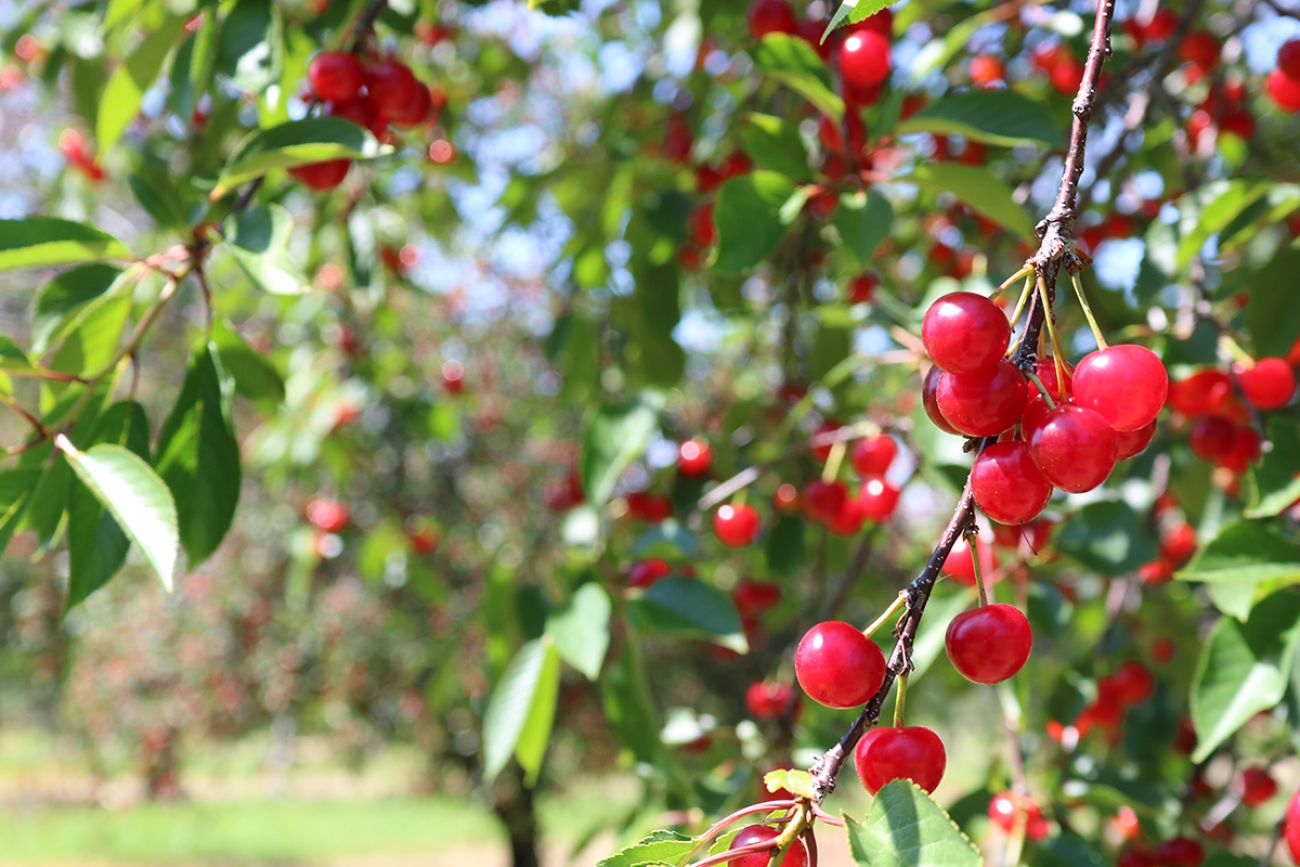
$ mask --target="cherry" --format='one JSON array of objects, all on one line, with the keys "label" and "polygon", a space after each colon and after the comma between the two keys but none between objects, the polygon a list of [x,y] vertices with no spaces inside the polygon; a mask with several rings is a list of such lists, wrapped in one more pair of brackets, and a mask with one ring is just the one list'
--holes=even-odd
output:
[{"label": "cherry", "polygon": [[438,534],[430,529],[410,528],[405,532],[413,552],[419,556],[429,556],[436,552],[439,541]]},{"label": "cherry", "polygon": [[875,728],[867,732],[858,743],[855,755],[855,764],[860,779],[866,789],[873,795],[894,779],[910,779],[927,792],[933,792],[942,779],[946,765],[946,755],[942,741],[931,729],[921,726]]},{"label": "cherry", "polygon": [[449,394],[456,395],[463,393],[464,385],[465,369],[463,363],[455,359],[449,359],[441,365],[440,372],[444,388]]},{"label": "cherry", "polygon": [[707,248],[711,246],[716,238],[716,230],[713,218],[713,204],[711,201],[700,204],[690,213],[690,228],[692,241],[698,248]]},{"label": "cherry", "polygon": [[1076,367],[1073,381],[1074,399],[1078,405],[1098,412],[1108,420],[1116,431],[1131,431],[1145,426],[1155,419],[1167,396],[1168,375],[1159,357],[1145,347],[1129,344],[1120,344],[1097,350],[1086,356]]},{"label": "cherry", "polygon": [[1132,704],[1143,702],[1151,696],[1154,686],[1152,675],[1145,665],[1135,660],[1131,660],[1121,665],[1110,677],[1108,682],[1118,700],[1123,703]]},{"label": "cherry", "polygon": [[628,493],[626,498],[627,512],[629,517],[651,523],[660,523],[673,515],[673,506],[671,501],[668,497],[643,491]]},{"label": "cherry", "polygon": [[1052,485],[1070,492],[1079,493],[1091,490],[1104,482],[1113,469],[1117,459],[1116,435],[1107,420],[1096,412],[1063,402],[1048,413],[1044,420],[1034,428],[1029,445],[1034,462]]},{"label": "cherry", "polygon": [[367,99],[379,115],[392,116],[400,114],[413,102],[419,99],[417,91],[424,89],[410,69],[403,63],[393,58],[384,58],[370,65],[365,71],[364,80],[367,91]]},{"label": "cherry", "polygon": [[1281,69],[1274,69],[1269,75],[1266,81],[1266,90],[1268,94],[1281,109],[1289,113],[1300,111],[1300,79],[1288,77]]},{"label": "cherry", "polygon": [[873,30],[860,30],[849,35],[841,45],[839,57],[840,71],[845,82],[852,86],[866,88],[873,87],[883,82],[889,75],[891,63],[891,48],[888,36]]},{"label": "cherry", "polygon": [[988,88],[997,83],[1005,80],[1005,69],[1002,61],[993,55],[981,54],[972,58],[969,71],[972,83],[981,88]]},{"label": "cherry", "polygon": [[851,304],[867,303],[871,301],[879,281],[871,273],[864,273],[857,276],[850,282],[848,296]]},{"label": "cherry", "polygon": [[1038,805],[1029,797],[1010,791],[1005,791],[994,796],[988,808],[988,815],[992,823],[1007,833],[1011,833],[1018,823],[1023,823],[1028,837],[1032,840],[1038,841],[1046,837],[1050,829]]},{"label": "cherry", "polygon": [[842,512],[849,497],[847,487],[844,483],[815,480],[806,485],[803,492],[803,502],[809,517],[823,523],[830,523]]},{"label": "cherry", "polygon": [[1252,367],[1238,365],[1235,369],[1242,391],[1249,402],[1260,410],[1272,410],[1280,408],[1289,403],[1296,390],[1296,376],[1290,365],[1282,358],[1271,357],[1257,360]]},{"label": "cherry", "polygon": [[368,130],[377,137],[383,136],[388,122],[376,114],[372,106],[362,98],[349,101],[330,103],[327,107],[327,113],[331,116],[340,117],[350,121]]},{"label": "cherry", "polygon": [[835,708],[850,708],[863,704],[879,690],[884,681],[886,665],[883,653],[875,643],[854,626],[841,621],[824,621],[811,628],[802,638],[795,652],[795,671],[797,680],[808,696],[824,706]]},{"label": "cherry", "polygon": [[1010,326],[1005,314],[998,306],[984,296],[968,292],[955,292],[943,296],[934,302],[926,312],[922,325],[922,339],[927,352],[937,366],[947,372],[957,374],[988,373],[997,367],[1007,349],[1010,336]]},{"label": "cherry", "polygon": [[1235,436],[1235,428],[1232,423],[1220,417],[1207,415],[1198,419],[1189,433],[1189,445],[1194,454],[1208,462],[1217,463],[1225,457],[1231,450]]},{"label": "cherry", "polygon": [[794,485],[787,483],[780,484],[773,495],[773,504],[777,510],[787,514],[792,514],[800,510],[801,500],[798,490]]},{"label": "cherry", "polygon": [[887,472],[898,452],[897,444],[889,435],[881,434],[877,436],[864,438],[856,443],[851,454],[851,460],[860,477],[879,476]]},{"label": "cherry", "polygon": [[1028,620],[1020,610],[1011,605],[997,603],[983,606],[960,614],[950,622],[945,639],[947,654],[954,667],[962,676],[975,683],[990,684],[1002,682],[1015,675],[1025,665],[1032,647],[1032,631]]},{"label": "cherry", "polygon": [[[941,568],[943,574],[959,583],[971,586],[976,585],[974,565],[966,538],[962,537],[958,539],[950,551]],[[976,548],[979,560],[981,574],[987,586],[991,586],[1001,580],[1001,573],[996,571],[998,565],[996,551],[983,539],[977,537]]]},{"label": "cherry", "polygon": [[1147,425],[1133,431],[1115,433],[1117,460],[1125,460],[1133,457],[1143,452],[1153,439],[1156,431],[1156,422],[1153,421]]},{"label": "cherry", "polygon": [[793,710],[797,702],[797,697],[792,686],[788,684],[759,681],[751,684],[747,689],[745,697],[746,707],[751,716],[757,719],[776,719]]},{"label": "cherry", "polygon": [[[1035,373],[1055,405],[1067,398],[1071,390],[1073,368],[1067,361],[1061,364],[1065,387],[1063,392],[1057,377],[1056,363],[1052,356],[1045,356],[1037,359]],[[1024,435],[1027,439],[1035,426],[1042,421],[1049,411],[1047,404],[1037,386],[1027,388],[1028,397],[1025,410],[1022,416],[1022,423]]]},{"label": "cherry", "polygon": [[[821,423],[812,435],[813,439],[839,431],[842,426],[838,421],[826,420]],[[828,459],[833,447],[832,443],[823,443],[812,446],[811,453],[816,460],[824,462]]]},{"label": "cherry", "polygon": [[427,121],[434,109],[433,100],[429,91],[424,85],[417,85],[409,101],[389,114],[389,119],[395,126],[410,127],[416,127]]},{"label": "cherry", "polygon": [[1000,361],[992,372],[962,375],[944,373],[940,376],[936,391],[936,399],[939,410],[950,425],[962,433],[973,436],[994,436],[1012,427],[1023,415],[1028,395],[1027,382],[1022,373],[1010,362]]},{"label": "cherry", "polygon": [[1300,792],[1292,797],[1285,816],[1283,830],[1289,852],[1293,860],[1300,864]]},{"label": "cherry", "polygon": [[1247,806],[1255,806],[1271,799],[1278,791],[1278,784],[1265,768],[1253,766],[1243,770],[1237,784],[1241,797],[1242,803]]},{"label": "cherry", "polygon": [[1196,551],[1197,543],[1195,530],[1188,524],[1184,522],[1172,528],[1161,537],[1160,544],[1161,555],[1177,565],[1181,565],[1189,560]]},{"label": "cherry", "polygon": [[1167,867],[1198,867],[1205,861],[1205,854],[1203,846],[1197,841],[1188,837],[1175,837],[1159,845],[1152,851],[1151,856],[1153,863]]},{"label": "cherry", "polygon": [[[733,867],[766,867],[770,864],[782,867],[806,867],[808,862],[807,853],[803,842],[796,839],[779,859],[773,861],[771,857],[773,850],[771,848],[736,858],[728,862]],[[779,830],[763,825],[751,825],[736,835],[728,849],[735,850],[757,844],[775,840],[779,835]]]},{"label": "cherry", "polygon": [[900,496],[900,490],[881,478],[871,478],[864,482],[856,500],[859,510],[865,519],[878,523],[888,520],[896,509]]},{"label": "cherry", "polygon": [[1291,39],[1280,47],[1277,56],[1277,68],[1286,76],[1294,80],[1300,81],[1300,39]]},{"label": "cherry", "polygon": [[1220,56],[1220,45],[1214,35],[1204,30],[1194,30],[1184,37],[1178,48],[1178,52],[1180,59],[1197,67],[1203,72],[1207,72],[1217,64]]},{"label": "cherry", "polygon": [[925,411],[933,424],[941,430],[953,434],[959,434],[958,430],[944,417],[938,405],[937,396],[938,383],[944,373],[938,366],[932,366],[927,372],[923,381],[922,398]]},{"label": "cherry", "polygon": [[755,617],[775,606],[781,599],[781,589],[777,584],[749,579],[741,579],[733,589],[731,595],[734,604],[742,617]]},{"label": "cherry", "polygon": [[345,505],[335,500],[326,498],[317,498],[310,501],[306,508],[306,518],[314,526],[327,533],[338,533],[346,529],[350,522],[350,511]]},{"label": "cherry", "polygon": [[288,173],[302,184],[314,190],[321,191],[333,189],[340,185],[348,174],[352,161],[345,159],[339,159],[303,165],[288,169]]},{"label": "cherry", "polygon": [[753,507],[746,504],[732,505],[722,505],[713,516],[713,526],[715,533],[723,544],[732,547],[743,547],[753,542],[759,532],[759,520],[757,512]]},{"label": "cherry", "polygon": [[356,99],[364,82],[364,71],[360,61],[354,54],[344,51],[325,51],[316,55],[310,62],[307,75],[313,92],[322,100],[333,102],[344,102]]},{"label": "cherry", "polygon": [[673,568],[664,560],[657,558],[650,558],[634,562],[628,569],[628,586],[636,588],[646,588],[658,581],[672,574]]},{"label": "cherry", "polygon": [[1021,440],[992,444],[982,451],[973,464],[970,476],[971,491],[977,504],[992,520],[1008,524],[1023,524],[1038,516],[1051,497],[1052,485],[1035,464],[1028,448]]},{"label": "cherry", "polygon": [[1077,91],[1082,81],[1085,70],[1083,63],[1073,56],[1066,55],[1060,58],[1049,72],[1050,83],[1057,92],[1067,96],[1073,96]]},{"label": "cherry", "polygon": [[684,442],[679,446],[677,466],[679,474],[689,477],[698,477],[707,474],[712,467],[713,457],[710,446],[704,441],[699,439],[692,439]]},{"label": "cherry", "polygon": [[785,0],[755,0],[748,10],[747,18],[750,34],[756,41],[771,33],[794,33],[797,28],[797,20],[792,6]]},{"label": "cherry", "polygon": [[1249,465],[1259,459],[1262,453],[1262,443],[1259,433],[1248,425],[1235,428],[1232,444],[1227,453],[1219,461],[1220,465],[1236,473],[1243,473]]},{"label": "cherry", "polygon": [[841,536],[851,536],[857,534],[861,529],[866,519],[866,515],[861,502],[856,498],[846,494],[846,498],[837,513],[824,520],[829,531]]},{"label": "cherry", "polygon": [[893,24],[893,9],[886,7],[859,22],[851,25],[847,28],[849,32],[873,31],[888,36],[892,34]]}]

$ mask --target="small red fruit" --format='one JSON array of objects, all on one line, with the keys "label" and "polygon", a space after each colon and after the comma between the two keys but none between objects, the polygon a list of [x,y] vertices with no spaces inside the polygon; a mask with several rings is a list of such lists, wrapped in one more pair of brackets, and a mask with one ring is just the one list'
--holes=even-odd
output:
[{"label": "small red fruit", "polygon": [[[771,860],[772,848],[735,858],[728,862],[733,867],[768,867],[773,864],[782,867],[806,867],[808,862],[807,853],[803,842],[796,839],[779,859]],[[779,830],[763,825],[752,825],[741,831],[733,840],[729,849],[735,850],[774,840],[779,836]]]},{"label": "small red fruit", "polygon": [[1264,767],[1253,766],[1243,770],[1237,784],[1243,804],[1247,806],[1255,806],[1271,799],[1278,792],[1278,786],[1276,781]]},{"label": "small red fruit", "polygon": [[1135,660],[1130,660],[1119,667],[1109,679],[1117,698],[1124,703],[1135,704],[1147,700],[1153,692],[1154,682],[1151,674],[1144,664]]},{"label": "small red fruit", "polygon": [[1232,423],[1220,417],[1207,415],[1198,419],[1189,433],[1189,445],[1193,453],[1201,459],[1211,463],[1217,463],[1227,456],[1233,445],[1236,430]]},{"label": "small red fruit", "polygon": [[923,404],[926,414],[934,425],[945,432],[952,434],[959,434],[958,430],[944,417],[938,405],[937,396],[937,389],[940,378],[946,374],[937,366],[932,366],[927,372],[924,378],[922,394]]},{"label": "small red fruit", "polygon": [[848,708],[864,704],[882,685],[886,670],[885,658],[879,647],[854,626],[841,621],[825,621],[811,628],[802,638],[795,652],[795,670],[798,681],[810,698],[827,707]]},{"label": "small red fruit", "polygon": [[1021,440],[991,444],[982,451],[973,464],[970,476],[970,485],[975,501],[990,519],[1007,524],[1023,524],[1038,516],[1051,497],[1052,485],[1035,464],[1027,446]]},{"label": "small red fruit", "polygon": [[1115,434],[1116,440],[1117,460],[1124,460],[1134,457],[1144,451],[1154,437],[1156,430],[1156,422],[1154,421],[1146,426],[1133,431],[1120,432]]},{"label": "small red fruit", "polygon": [[1034,462],[1052,485],[1070,492],[1079,493],[1094,489],[1105,481],[1113,469],[1117,459],[1116,435],[1106,419],[1094,411],[1063,403],[1050,411],[1042,422],[1034,427],[1029,445]]},{"label": "small red fruit", "polygon": [[670,564],[660,558],[651,558],[634,562],[628,569],[628,586],[643,589],[672,574],[673,570]]},{"label": "small red fruit", "polygon": [[776,719],[793,710],[798,699],[793,688],[790,684],[760,681],[751,684],[747,689],[745,699],[746,707],[750,715],[756,719]]},{"label": "small red fruit", "polygon": [[1176,565],[1180,566],[1188,561],[1195,554],[1197,543],[1195,530],[1190,524],[1182,523],[1170,529],[1163,535],[1160,541],[1160,551],[1162,556]]},{"label": "small red fruit", "polygon": [[871,273],[863,273],[854,278],[849,285],[848,297],[851,304],[868,303],[872,300],[878,281]]},{"label": "small red fruit", "polygon": [[707,443],[700,439],[692,439],[684,442],[679,446],[677,466],[680,474],[689,477],[698,477],[707,474],[712,467],[713,459],[711,449]]},{"label": "small red fruit", "polygon": [[1011,605],[999,603],[984,606],[960,614],[951,621],[946,634],[945,645],[949,659],[960,674],[975,683],[992,684],[1002,682],[1015,675],[1024,665],[1030,654],[1032,646],[1032,630],[1026,617],[1019,609]]},{"label": "small red fruit", "polygon": [[1204,30],[1194,30],[1186,35],[1180,44],[1178,50],[1180,59],[1197,67],[1203,72],[1207,72],[1217,64],[1220,56],[1220,45],[1214,35]]},{"label": "small red fruit", "polygon": [[326,533],[339,533],[346,529],[350,522],[350,512],[347,506],[335,500],[326,498],[316,498],[309,502],[306,508],[306,517],[310,523]]},{"label": "small red fruit", "polygon": [[427,87],[420,85],[415,88],[410,100],[402,106],[388,114],[388,118],[394,125],[411,128],[419,126],[427,121],[434,109],[432,97]]},{"label": "small red fruit", "polygon": [[1157,846],[1151,854],[1152,863],[1166,867],[1199,867],[1205,861],[1205,854],[1203,846],[1196,840],[1186,837],[1175,837]]},{"label": "small red fruit", "polygon": [[809,517],[823,523],[829,523],[839,516],[849,498],[847,486],[839,482],[829,482],[819,479],[808,483],[804,489],[802,499]]},{"label": "small red fruit", "polygon": [[731,595],[734,604],[742,617],[755,617],[775,606],[781,599],[781,588],[775,583],[742,578],[733,589]]},{"label": "small red fruit", "polygon": [[732,547],[743,547],[753,542],[759,532],[759,518],[756,510],[747,504],[733,505],[722,505],[713,516],[713,526],[715,533],[723,544]]},{"label": "small red fruit", "polygon": [[856,501],[861,514],[865,519],[878,523],[888,520],[896,509],[901,491],[881,478],[870,478],[862,485]]},{"label": "small red fruit", "polygon": [[1285,76],[1300,82],[1300,39],[1291,39],[1280,47],[1277,56],[1277,67]]},{"label": "small red fruit", "polygon": [[1005,313],[987,297],[969,292],[956,292],[944,296],[935,301],[927,311],[922,323],[922,340],[930,357],[939,368],[950,373],[961,374],[987,373],[997,367],[1007,349],[1010,336],[1010,326]]},{"label": "small red fruit", "polygon": [[785,0],[755,0],[748,10],[747,18],[750,34],[756,40],[760,40],[769,33],[794,33],[797,28],[797,20],[792,6]]},{"label": "small red fruit", "polygon": [[962,375],[947,373],[940,375],[936,391],[936,399],[939,410],[950,425],[962,433],[973,436],[994,436],[1012,427],[1023,415],[1028,395],[1027,382],[1022,373],[1010,362],[1002,361],[990,372]]},{"label": "small red fruit", "polygon": [[417,91],[424,89],[410,69],[404,64],[394,58],[385,58],[374,63],[365,70],[364,81],[367,91],[367,100],[373,106],[377,113],[386,116],[392,116],[400,114],[419,98]]},{"label": "small red fruit", "polygon": [[297,166],[288,170],[289,174],[305,186],[313,190],[322,191],[330,190],[339,186],[348,174],[352,161],[345,159],[339,159]]},{"label": "small red fruit", "polygon": [[893,463],[898,451],[897,443],[888,434],[881,434],[876,436],[863,438],[856,443],[852,451],[851,460],[855,469],[862,478],[884,475]]},{"label": "small red fruit", "polygon": [[1288,404],[1295,393],[1297,384],[1295,373],[1285,359],[1273,357],[1259,359],[1250,367],[1238,365],[1235,371],[1243,392],[1248,401],[1259,409],[1266,410],[1278,409]]},{"label": "small red fruit", "polygon": [[[942,574],[962,584],[976,586],[974,564],[966,538],[962,537],[957,540],[941,567]],[[980,572],[987,587],[1000,581],[1000,573],[995,571],[998,565],[996,552],[993,547],[983,539],[977,537],[976,549],[979,558]]]},{"label": "small red fruit", "polygon": [[889,76],[891,61],[891,45],[887,36],[873,30],[862,30],[853,33],[846,38],[841,46],[839,56],[840,71],[846,83],[853,86],[867,88],[880,84]]},{"label": "small red fruit", "polygon": [[988,815],[992,823],[1007,833],[1011,833],[1018,823],[1024,825],[1027,837],[1036,841],[1046,837],[1050,829],[1039,807],[1031,798],[1009,791],[1003,791],[991,800],[988,810]]},{"label": "small red fruit", "polygon": [[1073,383],[1074,399],[1078,405],[1096,411],[1109,420],[1115,431],[1129,431],[1144,427],[1155,419],[1164,403],[1168,392],[1168,375],[1160,358],[1144,347],[1128,344],[1121,344],[1094,351],[1080,361],[1074,372]]},{"label": "small red fruit", "polygon": [[1300,80],[1289,77],[1279,69],[1274,69],[1269,75],[1266,82],[1266,92],[1283,111],[1290,113],[1300,112]]},{"label": "small red fruit", "polygon": [[1300,792],[1293,796],[1284,819],[1283,834],[1290,854],[1293,860],[1300,864]]},{"label": "small red fruit", "polygon": [[308,78],[313,92],[322,100],[333,102],[344,102],[355,99],[358,95],[364,82],[364,71],[360,61],[354,54],[344,51],[326,51],[318,54],[312,59],[308,68]]},{"label": "small red fruit", "polygon": [[993,55],[981,54],[972,58],[970,65],[970,76],[972,83],[981,88],[988,88],[995,84],[1005,80],[1005,69],[1002,61]]},{"label": "small red fruit", "polygon": [[855,755],[855,765],[860,779],[867,790],[873,795],[894,779],[909,779],[928,792],[933,792],[942,779],[946,765],[946,755],[942,741],[931,729],[921,726],[875,728],[867,732],[858,743]]}]

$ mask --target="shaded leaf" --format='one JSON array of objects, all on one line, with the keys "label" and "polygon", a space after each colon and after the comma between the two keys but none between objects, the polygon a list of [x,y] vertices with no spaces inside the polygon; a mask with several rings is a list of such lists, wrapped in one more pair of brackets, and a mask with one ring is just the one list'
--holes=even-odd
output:
[{"label": "shaded leaf", "polygon": [[950,193],[973,209],[1004,226],[1023,238],[1034,238],[1034,224],[1025,208],[1014,200],[1012,188],[983,168],[950,163],[930,163],[917,169],[911,177],[915,182],[934,191]]},{"label": "shaded leaf", "polygon": [[131,257],[130,251],[124,244],[102,231],[76,222],[50,217],[30,217],[23,219],[0,219],[0,271],[85,262],[127,259]]},{"label": "shaded leaf", "polygon": [[1065,147],[1066,137],[1045,104],[1009,90],[973,90],[947,95],[927,105],[899,124],[899,133],[929,132],[939,134],[958,134],[970,139],[996,145],[1038,144],[1051,148]]},{"label": "shaded leaf", "polygon": [[836,94],[830,72],[815,49],[803,38],[783,33],[770,33],[765,36],[755,52],[755,62],[772,79],[785,85],[801,95],[822,113],[837,123],[843,119],[845,108],[843,100]]},{"label": "shaded leaf", "polygon": [[333,117],[316,117],[286,123],[253,133],[240,144],[221,175],[211,195],[213,199],[222,197],[236,187],[260,177],[273,170],[338,159],[369,159],[388,152],[368,131],[349,121]]},{"label": "shaded leaf", "polygon": [[535,779],[543,758],[553,719],[559,689],[560,660],[550,639],[542,638],[530,642],[521,647],[509,664],[494,689],[485,712],[483,725],[484,775],[487,781],[494,779],[505,767],[512,755],[518,758],[528,777]]},{"label": "shaded leaf", "polygon": [[106,151],[115,144],[138,113],[145,93],[158,78],[168,55],[184,30],[187,16],[171,16],[159,28],[145,38],[110,75],[100,100],[96,124],[96,145]]},{"label": "shaded leaf", "polygon": [[717,232],[717,249],[713,264],[714,270],[726,275],[738,275],[761,262],[775,250],[787,229],[780,216],[782,208],[795,192],[796,187],[793,181],[775,172],[760,170],[727,180],[718,191],[713,214]]},{"label": "shaded leaf", "polygon": [[680,577],[669,577],[656,582],[640,597],[629,604],[629,613],[644,630],[661,635],[704,638],[744,654],[748,647],[739,616],[730,597],[700,580]]},{"label": "shaded leaf", "polygon": [[546,626],[546,634],[550,636],[561,658],[591,680],[597,680],[610,642],[610,619],[612,607],[608,594],[598,583],[589,582],[580,586],[566,606],[550,613]]},{"label": "shaded leaf", "polygon": [[579,468],[582,485],[587,501],[596,506],[607,501],[624,470],[645,449],[658,426],[658,415],[662,402],[658,396],[645,394],[632,403],[619,407],[603,406],[588,418],[583,434]]}]

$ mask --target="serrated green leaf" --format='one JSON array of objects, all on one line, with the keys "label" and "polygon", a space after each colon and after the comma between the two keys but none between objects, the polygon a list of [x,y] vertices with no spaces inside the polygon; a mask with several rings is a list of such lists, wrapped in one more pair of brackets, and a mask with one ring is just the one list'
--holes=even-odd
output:
[{"label": "serrated green leaf", "polygon": [[815,787],[813,777],[808,771],[793,769],[776,769],[766,773],[763,778],[764,784],[768,792],[775,793],[783,789],[798,797],[813,799],[815,792]]},{"label": "serrated green leaf", "polygon": [[521,647],[503,673],[492,694],[485,712],[483,725],[484,775],[487,781],[494,779],[505,767],[512,755],[517,757],[529,778],[535,780],[541,765],[553,720],[558,694],[560,671],[559,657],[552,642],[545,637],[528,643]]},{"label": "serrated green leaf", "polygon": [[984,168],[950,163],[931,163],[918,168],[911,177],[913,181],[933,191],[950,193],[973,209],[1004,226],[1022,238],[1029,239],[1034,238],[1034,224],[1024,207],[1015,201],[1012,188]]},{"label": "serrated green leaf", "polygon": [[677,865],[695,848],[696,838],[687,837],[675,831],[667,830],[657,830],[637,842],[598,862],[596,867],[646,867],[646,865]]},{"label": "serrated green leaf", "polygon": [[925,106],[898,125],[898,133],[927,132],[946,135],[957,134],[973,140],[1008,147],[1020,144],[1037,144],[1052,148],[1065,147],[1066,141],[1064,133],[1045,104],[1012,91],[974,90],[947,95]]},{"label": "serrated green leaf", "polygon": [[286,123],[253,133],[240,144],[219,179],[210,197],[215,200],[229,193],[232,189],[275,170],[337,159],[371,159],[392,150],[382,145],[365,129],[349,121],[333,117],[315,117]]},{"label": "serrated green leaf", "polygon": [[598,583],[589,582],[580,586],[566,606],[550,613],[547,621],[546,634],[550,636],[561,658],[591,680],[597,680],[610,642],[610,620],[612,607],[608,594]]},{"label": "serrated green leaf", "polygon": [[717,230],[717,249],[712,268],[723,275],[738,275],[758,264],[775,250],[787,228],[781,217],[781,209],[797,190],[794,182],[779,173],[760,170],[727,180],[718,192],[714,208],[714,220]]},{"label": "serrated green leaf", "polygon": [[660,635],[703,638],[742,653],[747,652],[748,646],[739,616],[730,597],[696,578],[670,577],[655,582],[643,595],[629,603],[629,613],[641,627],[647,631]]},{"label": "serrated green leaf", "polygon": [[80,223],[49,217],[30,217],[23,219],[0,219],[0,271],[88,262],[130,259],[132,254],[125,245],[106,233]]},{"label": "serrated green leaf", "polygon": [[755,62],[770,77],[800,94],[822,113],[838,124],[843,120],[845,109],[844,100],[836,94],[830,72],[815,49],[803,38],[783,33],[770,33],[764,37],[755,54]]},{"label": "serrated green leaf", "polygon": [[832,224],[839,233],[842,243],[838,251],[852,257],[862,270],[870,267],[874,251],[889,234],[893,220],[893,210],[888,200],[876,190],[841,194],[838,206],[832,218]]},{"label": "serrated green leaf", "polygon": [[1254,521],[1238,521],[1223,528],[1218,535],[1203,547],[1186,567],[1175,575],[1179,580],[1208,583],[1254,584],[1277,581],[1293,582],[1300,581],[1300,547],[1283,537],[1263,523]]},{"label": "serrated green leaf", "polygon": [[979,867],[983,863],[979,850],[961,831],[943,809],[910,780],[894,780],[877,793],[862,823],[847,818],[847,831],[854,862],[862,867]]},{"label": "serrated green leaf", "polygon": [[828,35],[837,28],[850,24],[860,22],[882,10],[891,6],[895,0],[843,0],[832,17],[822,37],[823,43]]}]

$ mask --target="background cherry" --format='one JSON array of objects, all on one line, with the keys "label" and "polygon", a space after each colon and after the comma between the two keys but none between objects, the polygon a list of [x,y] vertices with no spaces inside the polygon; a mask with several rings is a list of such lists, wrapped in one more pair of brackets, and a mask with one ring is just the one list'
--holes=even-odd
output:
[{"label": "background cherry", "polygon": [[364,79],[364,71],[360,60],[353,54],[343,51],[328,51],[317,54],[308,66],[308,79],[313,92],[322,100],[333,102],[345,102],[356,99],[363,85]]},{"label": "background cherry", "polygon": [[707,442],[699,439],[692,439],[684,442],[679,445],[677,467],[680,474],[689,477],[697,477],[705,475],[710,471],[713,461],[713,455],[710,447]]},{"label": "background cherry", "polygon": [[1280,408],[1289,403],[1296,390],[1296,379],[1294,371],[1283,358],[1261,358],[1252,366],[1237,366],[1236,372],[1242,391],[1250,403],[1262,410],[1272,410]]},{"label": "background cherry", "polygon": [[720,541],[731,547],[741,547],[752,543],[758,534],[759,526],[759,519],[756,509],[746,504],[722,505],[713,516],[713,528]]},{"label": "background cherry", "polygon": [[885,434],[863,438],[854,445],[851,454],[851,461],[855,469],[861,477],[880,476],[885,474],[893,463],[899,449],[893,438]]}]

